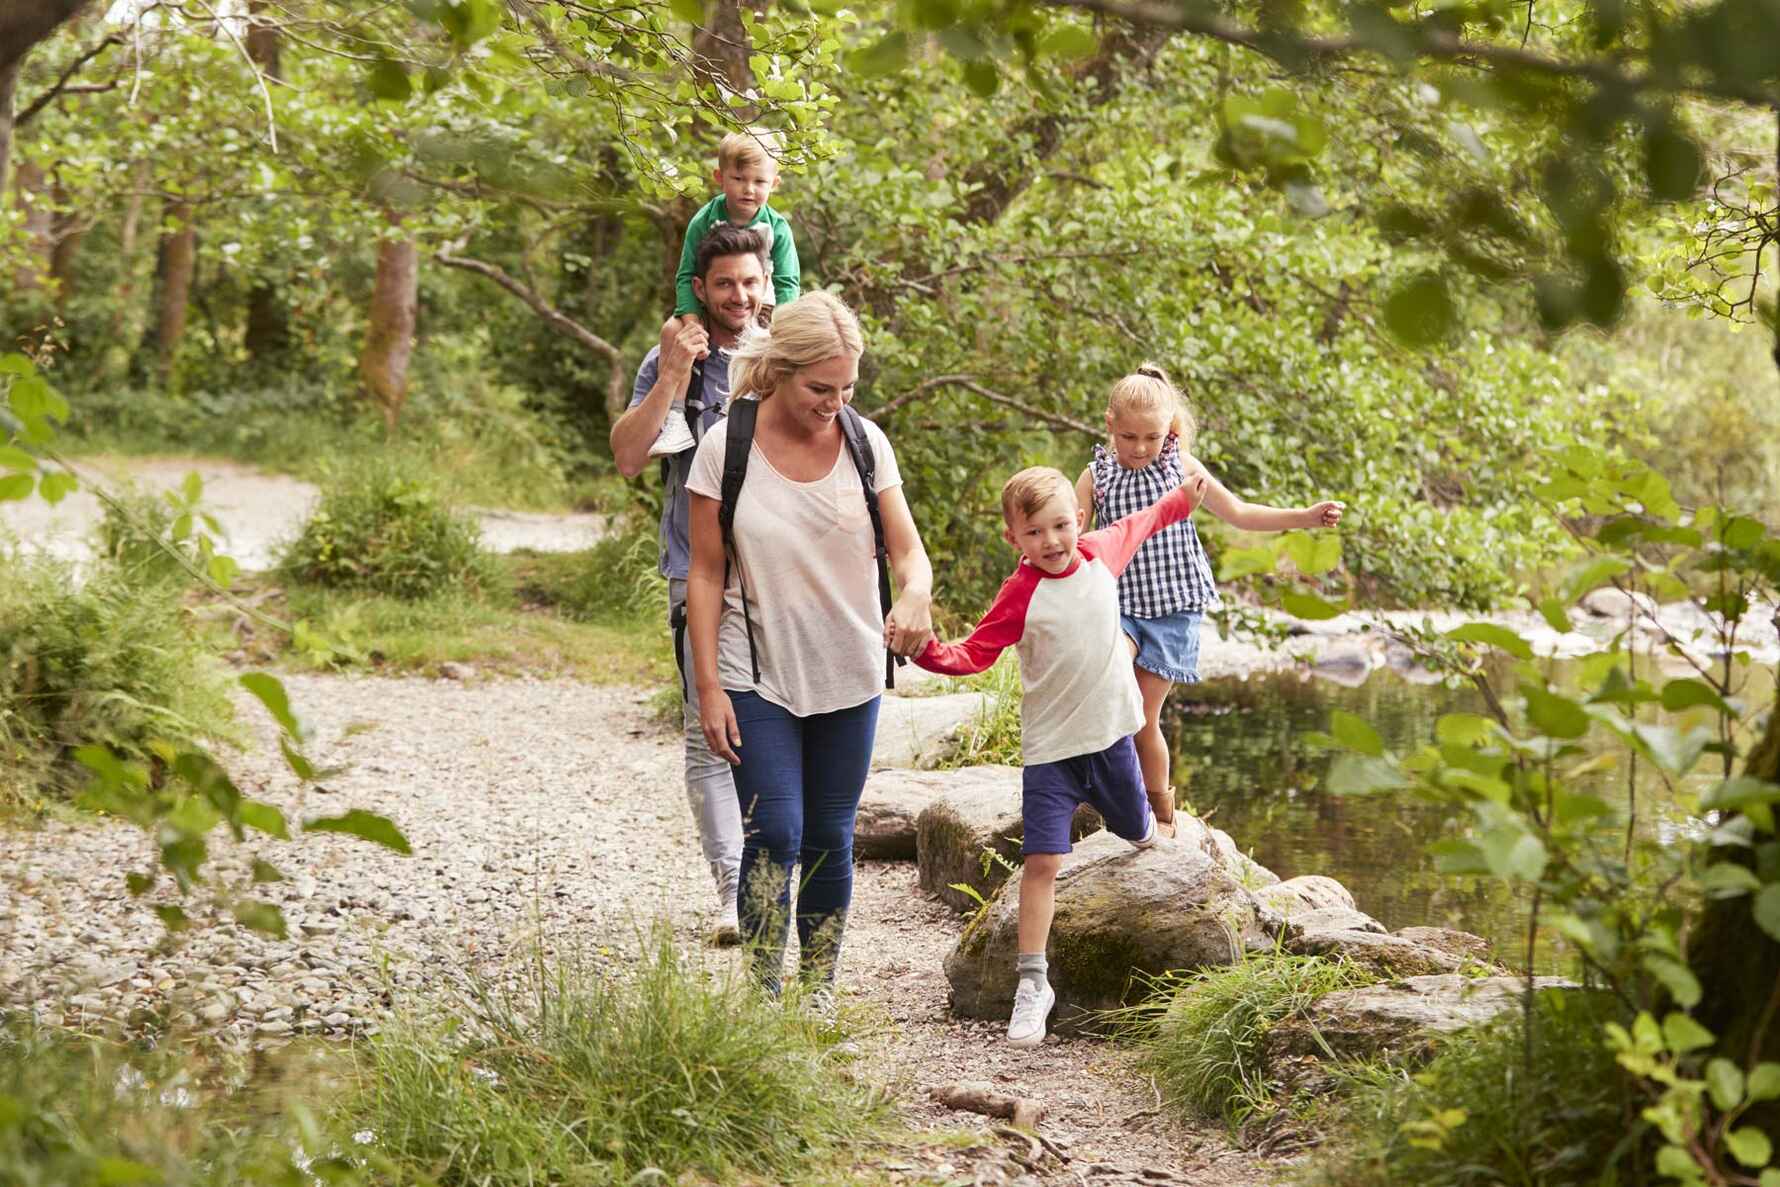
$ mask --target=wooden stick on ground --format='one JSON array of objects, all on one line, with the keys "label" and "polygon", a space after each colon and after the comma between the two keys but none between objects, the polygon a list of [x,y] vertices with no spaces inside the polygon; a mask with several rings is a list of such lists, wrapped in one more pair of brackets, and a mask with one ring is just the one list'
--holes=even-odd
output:
[{"label": "wooden stick on ground", "polygon": [[977,1113],[1010,1121],[1017,1128],[1034,1131],[1044,1111],[1043,1103],[1035,1099],[1018,1097],[995,1091],[987,1081],[960,1081],[931,1087],[928,1092],[939,1103],[949,1108]]}]

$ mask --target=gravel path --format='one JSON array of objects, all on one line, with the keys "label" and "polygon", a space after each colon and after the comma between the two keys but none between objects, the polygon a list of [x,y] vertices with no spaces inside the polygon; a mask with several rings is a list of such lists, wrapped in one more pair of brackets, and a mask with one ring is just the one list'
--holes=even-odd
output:
[{"label": "gravel path", "polygon": [[[66,1023],[172,1017],[267,1042],[295,1034],[343,1035],[371,1029],[394,996],[443,990],[467,967],[497,974],[531,948],[633,951],[639,925],[664,917],[689,944],[705,929],[711,894],[680,784],[678,739],[647,719],[644,691],[528,679],[475,682],[287,675],[292,702],[314,732],[313,759],[344,769],[302,795],[274,756],[274,735],[256,706],[242,708],[256,735],[254,748],[230,764],[243,791],[282,805],[293,817],[361,807],[390,815],[411,840],[409,859],[358,840],[316,833],[293,844],[216,845],[218,870],[244,875],[254,849],[287,875],[257,891],[285,908],[292,936],[279,942],[224,921],[196,930],[178,947],[168,945],[150,904],[172,900],[165,887],[135,900],[123,889],[124,871],[151,867],[148,841],[131,827],[82,821],[53,821],[38,831],[0,831],[0,875],[7,909],[0,916],[0,1002],[28,1003]],[[862,1023],[864,1074],[892,1086],[916,1128],[985,1133],[974,1147],[948,1143],[869,1154],[888,1174],[911,1182],[1072,1183],[1095,1166],[1094,1185],[1139,1182],[1141,1166],[1218,1186],[1273,1182],[1278,1177],[1210,1134],[1176,1130],[1158,1116],[1150,1090],[1106,1043],[1054,1040],[1034,1052],[1005,1050],[998,1026],[950,1019],[941,962],[962,921],[916,891],[913,865],[862,865],[843,965],[843,1002]],[[963,1077],[1047,1101],[1046,1133],[1073,1157],[1069,1167],[1048,1156],[1035,1175],[1010,1160],[1009,1144],[986,1134],[981,1118],[944,1111],[927,1101],[926,1086]]]}]

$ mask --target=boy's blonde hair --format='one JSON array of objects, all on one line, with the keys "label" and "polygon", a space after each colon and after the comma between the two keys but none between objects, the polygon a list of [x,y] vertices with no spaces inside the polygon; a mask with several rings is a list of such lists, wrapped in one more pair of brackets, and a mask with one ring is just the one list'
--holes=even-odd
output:
[{"label": "boy's blonde hair", "polygon": [[777,173],[777,159],[783,152],[781,137],[775,132],[748,130],[726,134],[719,144],[717,158],[719,168],[726,171],[734,167],[761,164],[771,165]]},{"label": "boy's blonde hair", "polygon": [[1181,451],[1190,453],[1197,431],[1196,420],[1183,394],[1177,390],[1160,367],[1153,363],[1144,362],[1132,373],[1114,382],[1108,396],[1108,414],[1115,418],[1127,412],[1148,413],[1163,411],[1169,413],[1171,431],[1178,437]]},{"label": "boy's blonde hair", "polygon": [[729,371],[732,398],[769,398],[784,379],[797,370],[845,354],[857,357],[863,353],[863,339],[857,318],[845,304],[830,293],[816,289],[775,310],[769,328],[749,327],[731,356]]},{"label": "boy's blonde hair", "polygon": [[1004,485],[1001,496],[1004,523],[1011,529],[1016,511],[1023,518],[1028,518],[1059,494],[1066,495],[1073,507],[1074,503],[1074,487],[1062,473],[1054,468],[1041,466],[1024,469],[1011,476]]}]

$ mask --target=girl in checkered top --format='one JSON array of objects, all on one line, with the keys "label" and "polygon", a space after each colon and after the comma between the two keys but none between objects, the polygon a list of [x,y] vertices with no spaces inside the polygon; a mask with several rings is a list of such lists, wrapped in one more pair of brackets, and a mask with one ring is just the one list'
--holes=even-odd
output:
[{"label": "girl in checkered top", "polygon": [[[1156,533],[1141,546],[1118,580],[1122,628],[1132,647],[1145,720],[1135,739],[1148,799],[1164,832],[1172,836],[1174,799],[1169,782],[1170,758],[1159,725],[1160,710],[1174,682],[1198,682],[1199,633],[1203,612],[1220,604],[1211,566],[1191,520],[1183,520]],[[1204,468],[1190,454],[1197,426],[1185,400],[1160,368],[1147,362],[1112,386],[1105,416],[1111,445],[1095,447],[1093,460],[1075,484],[1079,506],[1091,510],[1097,525],[1106,525],[1147,508]],[[1277,531],[1334,527],[1341,518],[1343,504],[1327,500],[1305,508],[1278,508],[1245,502],[1208,474],[1202,508],[1244,531]]]}]

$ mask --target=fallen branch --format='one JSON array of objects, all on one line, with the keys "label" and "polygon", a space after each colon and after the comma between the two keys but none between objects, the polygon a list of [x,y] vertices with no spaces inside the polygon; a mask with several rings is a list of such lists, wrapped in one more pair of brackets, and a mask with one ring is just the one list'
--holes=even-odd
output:
[{"label": "fallen branch", "polygon": [[1034,1130],[1044,1111],[1044,1104],[1036,1099],[1019,1097],[995,1091],[987,1081],[960,1081],[928,1088],[929,1093],[938,1103],[955,1110],[975,1112],[987,1116],[1011,1121],[1017,1129]]}]

